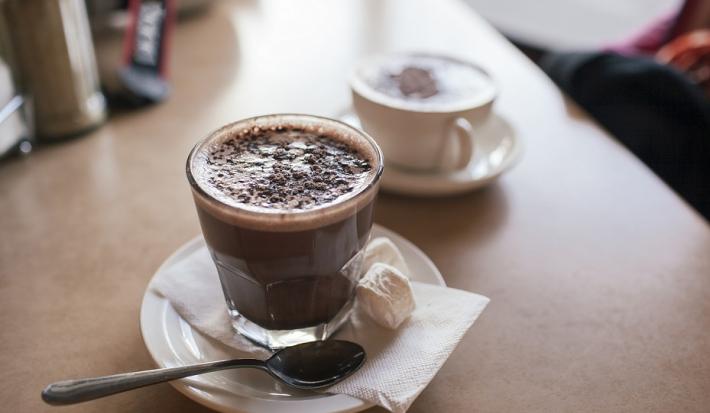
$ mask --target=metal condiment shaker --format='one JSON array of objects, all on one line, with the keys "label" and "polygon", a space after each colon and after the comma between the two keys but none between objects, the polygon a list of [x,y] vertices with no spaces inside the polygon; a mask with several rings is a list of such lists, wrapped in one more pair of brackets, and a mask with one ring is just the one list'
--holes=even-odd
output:
[{"label": "metal condiment shaker", "polygon": [[76,134],[99,125],[106,118],[106,102],[100,90],[93,44],[84,0],[5,0],[2,4],[3,15],[16,59],[16,74],[25,93],[32,97],[36,133],[39,139],[50,140]]}]

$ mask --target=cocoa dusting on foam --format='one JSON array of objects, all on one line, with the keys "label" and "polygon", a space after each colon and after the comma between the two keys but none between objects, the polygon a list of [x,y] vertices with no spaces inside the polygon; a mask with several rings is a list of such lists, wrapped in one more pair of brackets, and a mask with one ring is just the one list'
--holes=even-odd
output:
[{"label": "cocoa dusting on foam", "polygon": [[493,96],[495,89],[490,77],[476,66],[456,59],[443,56],[420,54],[395,54],[382,56],[369,61],[358,69],[357,75],[367,87],[397,103],[423,110],[442,108],[469,104]]},{"label": "cocoa dusting on foam", "polygon": [[365,182],[372,168],[369,162],[351,146],[322,134],[295,127],[273,127],[266,129],[256,127],[233,134],[221,142],[207,147],[201,181],[207,186],[206,190],[219,199],[264,208],[290,210],[307,210],[333,201],[355,190]]}]

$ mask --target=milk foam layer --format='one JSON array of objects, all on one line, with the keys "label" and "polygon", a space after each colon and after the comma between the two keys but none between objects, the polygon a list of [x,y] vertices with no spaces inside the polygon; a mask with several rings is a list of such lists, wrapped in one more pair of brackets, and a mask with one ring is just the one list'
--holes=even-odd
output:
[{"label": "milk foam layer", "polygon": [[495,93],[495,86],[489,76],[475,65],[455,59],[442,56],[422,54],[393,54],[380,56],[367,61],[357,70],[356,75],[367,88],[386,101],[415,109],[432,109],[471,104],[492,98]]}]

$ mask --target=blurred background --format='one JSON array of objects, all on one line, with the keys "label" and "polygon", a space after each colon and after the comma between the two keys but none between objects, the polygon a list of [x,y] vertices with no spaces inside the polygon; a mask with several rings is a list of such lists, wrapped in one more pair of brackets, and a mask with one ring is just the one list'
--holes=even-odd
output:
[{"label": "blurred background", "polygon": [[[710,32],[710,0],[537,0],[462,0],[479,13],[545,71],[551,80],[701,213],[710,220]],[[218,0],[2,0],[0,11],[0,160],[31,152],[39,144],[81,135],[104,123],[109,113],[123,113],[159,103],[170,97],[170,51],[173,28],[208,11]],[[379,10],[385,3],[365,3]],[[423,6],[436,8],[435,0]],[[259,33],[260,39],[268,39],[268,33]],[[416,22],[401,22],[415,28]]]},{"label": "blurred background", "polygon": [[681,0],[543,0],[531,1],[509,0],[466,0],[474,9],[510,38],[552,49],[571,50],[599,48],[637,33],[659,16],[671,13],[680,6]]}]

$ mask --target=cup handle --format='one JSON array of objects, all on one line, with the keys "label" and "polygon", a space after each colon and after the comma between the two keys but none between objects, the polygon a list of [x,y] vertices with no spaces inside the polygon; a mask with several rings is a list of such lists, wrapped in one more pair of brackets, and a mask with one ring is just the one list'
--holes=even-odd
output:
[{"label": "cup handle", "polygon": [[472,125],[468,120],[462,117],[458,117],[453,120],[451,127],[453,129],[454,135],[458,141],[458,153],[456,162],[453,166],[452,170],[460,170],[465,168],[470,162],[473,157],[474,145],[474,134]]}]

